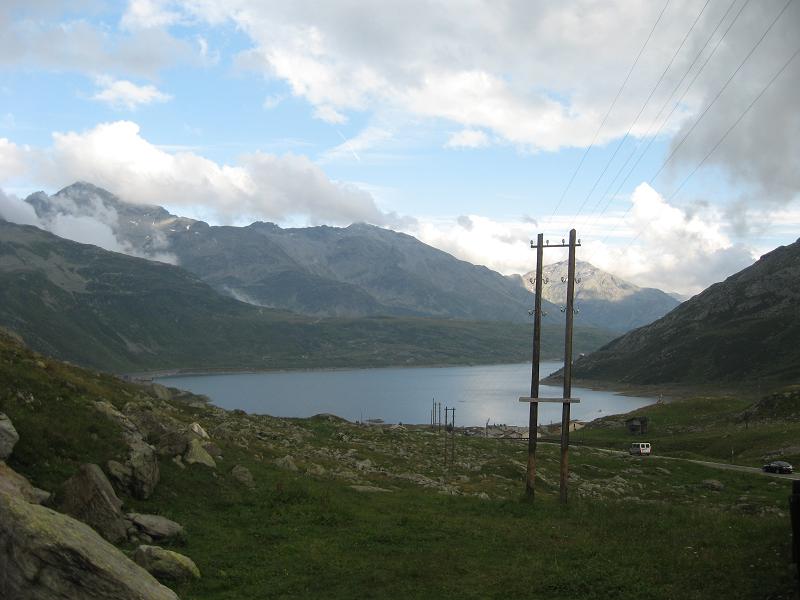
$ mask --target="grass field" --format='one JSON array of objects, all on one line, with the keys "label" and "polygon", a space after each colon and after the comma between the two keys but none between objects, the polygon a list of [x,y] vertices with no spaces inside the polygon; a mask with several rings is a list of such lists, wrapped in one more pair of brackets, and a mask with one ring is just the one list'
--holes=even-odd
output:
[{"label": "grass field", "polygon": [[[308,598],[463,598],[624,599],[793,598],[789,518],[787,512],[788,480],[713,470],[693,464],[617,456],[585,447],[571,450],[570,505],[558,505],[558,448],[540,446],[536,501],[532,504],[523,497],[526,448],[520,443],[457,435],[453,465],[443,466],[444,435],[419,427],[364,426],[325,417],[297,420],[232,413],[180,397],[160,401],[146,388],[45,359],[4,338],[0,348],[0,409],[12,418],[22,437],[9,463],[39,486],[54,492],[82,461],[102,464],[121,453],[119,431],[92,408],[92,401],[106,399],[122,410],[130,402],[187,423],[198,421],[211,435],[223,455],[214,470],[197,464],[183,469],[167,457],[161,461],[161,480],[150,500],[124,499],[127,509],[164,515],[185,525],[186,537],[175,549],[193,558],[203,573],[201,580],[176,590],[184,599]],[[716,421],[743,408],[731,399],[707,407],[676,403],[649,409],[655,448],[666,447],[671,435],[695,442],[691,455],[715,457]],[[631,438],[611,427],[585,429],[585,443],[616,445]],[[246,465],[255,479],[255,489],[245,487],[230,473],[234,465]],[[703,417],[706,430],[683,433],[681,423]]]}]

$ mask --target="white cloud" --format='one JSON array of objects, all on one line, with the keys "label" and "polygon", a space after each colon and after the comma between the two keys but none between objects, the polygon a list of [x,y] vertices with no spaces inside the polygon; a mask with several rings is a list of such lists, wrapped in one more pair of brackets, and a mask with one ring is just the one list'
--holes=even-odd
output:
[{"label": "white cloud", "polygon": [[628,243],[622,246],[589,239],[582,251],[582,259],[642,286],[651,286],[670,291],[693,294],[751,264],[757,256],[753,249],[733,242],[725,231],[726,226],[724,216],[716,209],[707,206],[690,212],[671,205],[657,192],[644,182],[637,187],[631,198],[632,206],[628,220]]},{"label": "white cloud", "polygon": [[463,129],[461,131],[451,134],[444,147],[455,148],[478,148],[487,146],[489,143],[489,139],[485,132],[480,130],[468,129]]},{"label": "white cloud", "polygon": [[175,206],[201,206],[220,221],[228,223],[259,219],[279,221],[299,217],[314,223],[350,224],[356,220],[382,225],[393,222],[394,217],[380,211],[369,193],[352,185],[332,182],[322,170],[305,156],[290,154],[279,156],[259,152],[243,155],[235,165],[219,164],[192,151],[169,152],[152,144],[141,136],[138,125],[130,120],[99,124],[86,132],[55,133],[52,148],[40,151],[36,169],[37,177],[56,187],[78,180],[89,181],[113,192],[127,201]]},{"label": "white cloud", "polygon": [[0,138],[0,182],[6,181],[17,176],[21,175],[27,171],[27,165],[25,159],[27,149],[19,146],[10,141],[6,138]]},{"label": "white cloud", "polygon": [[[751,264],[763,250],[748,247],[733,241],[726,232],[727,226],[723,213],[710,207],[698,208],[690,213],[667,203],[663,197],[644,182],[632,193],[630,210],[620,227],[622,214],[608,215],[580,229],[582,245],[578,250],[578,258],[641,286],[693,294]],[[523,220],[496,220],[477,215],[462,215],[455,218],[423,218],[404,227],[404,231],[463,260],[484,265],[505,274],[524,273],[535,268],[535,256],[528,243],[535,238],[538,227]],[[571,215],[561,215],[549,225],[549,231],[566,231],[575,220]],[[551,263],[566,259],[566,251],[551,250],[545,253],[545,263]],[[797,211],[782,211],[782,215],[797,226],[800,222]],[[546,234],[545,238],[558,243],[561,237]]]},{"label": "white cloud", "polygon": [[97,77],[97,83],[101,88],[97,93],[93,95],[92,99],[104,102],[116,108],[124,108],[131,111],[143,105],[168,101],[173,97],[160,91],[154,85],[144,85],[140,86],[126,80],[115,80],[107,76]]},{"label": "white cloud", "polygon": [[131,30],[140,29],[159,28],[169,26],[177,23],[181,21],[181,17],[180,13],[174,10],[170,10],[168,6],[170,3],[157,0],[130,0],[120,22],[122,28]]},{"label": "white cloud", "polygon": [[4,219],[7,221],[19,224],[39,226],[39,220],[32,206],[14,195],[7,194],[0,188],[0,218]]}]

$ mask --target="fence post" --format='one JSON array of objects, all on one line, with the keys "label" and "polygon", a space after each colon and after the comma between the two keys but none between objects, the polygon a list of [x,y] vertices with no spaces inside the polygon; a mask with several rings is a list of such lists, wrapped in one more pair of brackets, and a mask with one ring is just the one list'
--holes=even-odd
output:
[{"label": "fence post", "polygon": [[793,480],[792,485],[792,493],[789,498],[790,511],[792,531],[792,557],[797,567],[798,583],[798,587],[800,590],[800,480]]}]

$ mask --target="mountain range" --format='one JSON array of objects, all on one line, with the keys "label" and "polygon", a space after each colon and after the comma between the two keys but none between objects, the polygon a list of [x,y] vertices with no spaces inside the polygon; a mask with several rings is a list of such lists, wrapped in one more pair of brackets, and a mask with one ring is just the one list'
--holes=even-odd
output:
[{"label": "mountain range", "polygon": [[40,191],[26,198],[41,218],[50,218],[61,211],[70,214],[117,213],[111,224],[117,240],[145,258],[172,255],[178,264],[224,294],[252,304],[316,316],[354,317],[384,315],[526,322],[533,300],[530,293],[495,271],[460,260],[404,234],[361,223],[342,228],[326,226],[284,229],[272,223],[257,222],[245,227],[219,226],[171,214],[162,207],[126,203],[108,191],[80,181],[50,196]]},{"label": "mountain range", "polygon": [[[655,288],[642,288],[598,268],[588,262],[576,261],[575,307],[579,310],[575,317],[576,323],[586,323],[620,333],[648,324],[665,315],[681,303],[675,297]],[[565,304],[566,292],[567,261],[543,266],[543,276],[547,284],[543,285],[543,299],[560,307]],[[520,283],[533,293],[535,289],[535,270],[521,276]]]},{"label": "mountain range", "polygon": [[754,264],[688,300],[657,321],[623,335],[596,351],[576,361],[573,368],[574,377],[590,380],[624,382],[640,384],[734,382],[780,382],[797,383],[800,379],[800,239],[792,244],[780,247],[764,255]]},{"label": "mountain range", "polygon": [[[116,372],[171,369],[258,369],[520,362],[530,357],[531,326],[520,323],[406,317],[316,318],[248,304],[221,294],[194,275],[177,266],[143,259],[60,238],[36,227],[19,225],[0,220],[0,325],[15,332],[37,351],[83,365]],[[611,339],[607,333],[585,328],[576,332],[576,347],[586,352]],[[557,358],[563,346],[563,331],[555,325],[544,330],[543,354]]]}]

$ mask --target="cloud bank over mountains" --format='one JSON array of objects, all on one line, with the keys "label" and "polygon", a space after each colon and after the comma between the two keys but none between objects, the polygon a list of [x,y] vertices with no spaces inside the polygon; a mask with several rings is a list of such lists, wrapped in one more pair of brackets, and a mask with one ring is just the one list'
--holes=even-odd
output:
[{"label": "cloud bank over mountains", "polygon": [[[263,100],[264,110],[273,110],[290,98],[307,104],[308,113],[331,125],[357,124],[358,133],[311,158],[298,154],[273,154],[253,149],[227,161],[213,160],[195,148],[178,150],[152,142],[132,119],[85,124],[53,133],[50,145],[31,146],[0,137],[0,186],[36,185],[54,190],[79,179],[94,183],[131,202],[166,205],[171,211],[216,222],[241,224],[258,219],[287,224],[347,224],[363,221],[404,231],[461,258],[508,273],[529,271],[533,260],[527,245],[535,230],[528,217],[476,214],[399,214],[367,186],[331,178],[321,165],[364,160],[419,127],[433,132],[444,151],[463,154],[503,146],[529,156],[589,145],[610,147],[630,129],[633,142],[651,130],[659,106],[671,107],[686,86],[675,86],[708,40],[715,49],[714,60],[685,94],[658,139],[676,146],[713,99],[715,104],[656,181],[636,188],[623,209],[598,216],[579,230],[587,241],[581,258],[638,283],[691,293],[750,262],[755,252],[735,240],[780,218],[800,224],[796,208],[800,192],[800,112],[796,111],[800,60],[794,61],[706,163],[708,176],[727,183],[726,202],[710,205],[699,191],[690,199],[671,199],[672,191],[765,86],[795,48],[800,27],[800,3],[793,3],[722,96],[714,97],[784,3],[701,3],[672,0],[613,111],[604,119],[638,47],[644,42],[664,3],[610,1],[600,10],[589,0],[558,2],[443,2],[389,0],[370,6],[356,1],[267,3],[256,0],[130,0],[120,16],[102,2],[65,8],[56,3],[9,0],[0,6],[0,66],[79,73],[95,90],[83,96],[92,107],[129,111],[173,107],[180,93],[158,78],[178,65],[217,65],[225,35],[236,35],[230,71],[275,83]],[[38,225],[62,235],[113,249],[114,214],[65,208],[62,214]],[[0,213],[7,219],[34,222],[18,198],[2,195]],[[533,214],[541,227],[565,232],[575,222],[572,214]],[[659,86],[652,88],[695,19],[694,32]],[[115,14],[116,28],[79,13],[88,7],[98,15]],[[635,123],[630,121],[653,88],[652,100]]]}]

